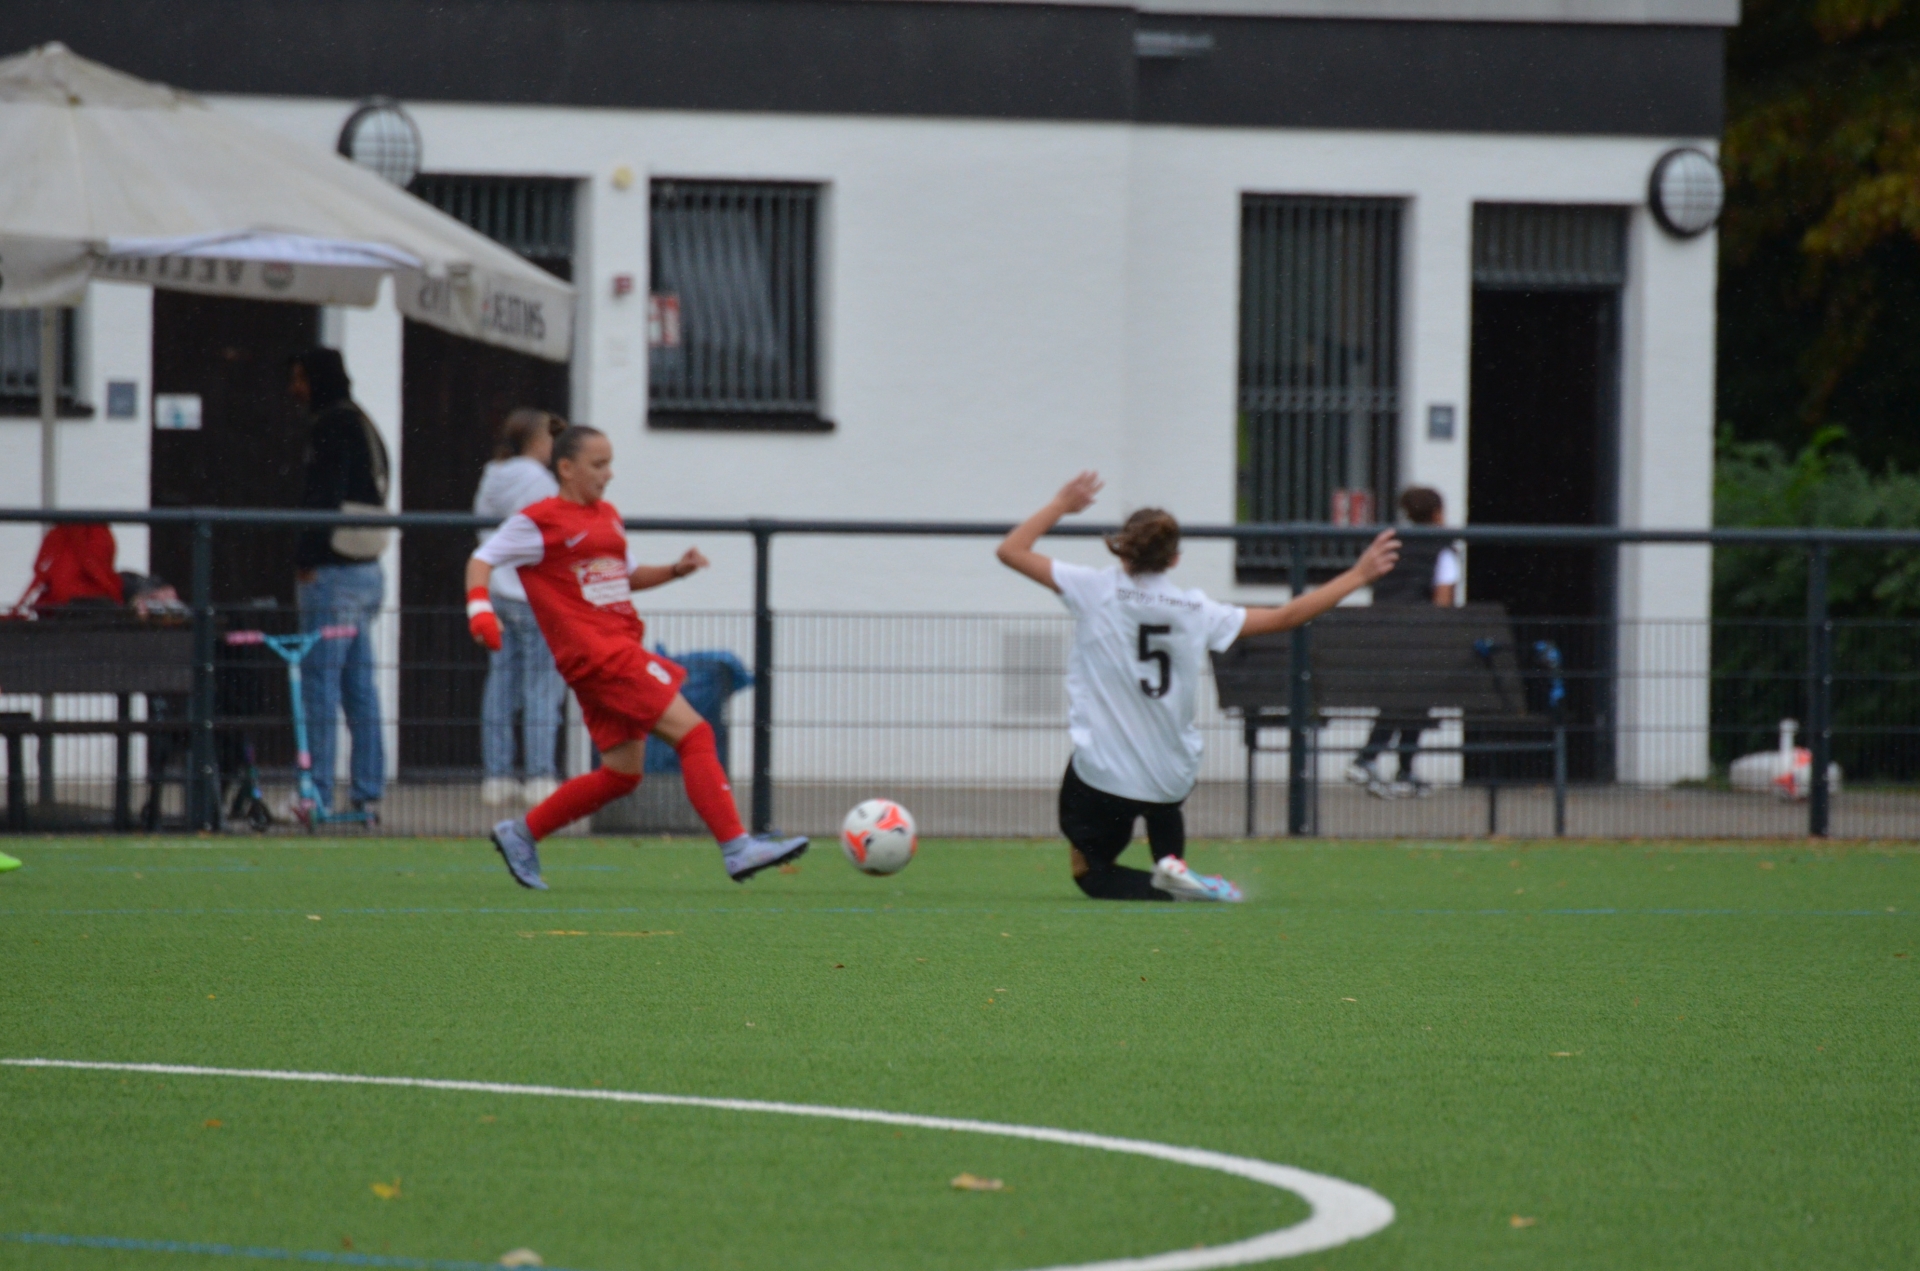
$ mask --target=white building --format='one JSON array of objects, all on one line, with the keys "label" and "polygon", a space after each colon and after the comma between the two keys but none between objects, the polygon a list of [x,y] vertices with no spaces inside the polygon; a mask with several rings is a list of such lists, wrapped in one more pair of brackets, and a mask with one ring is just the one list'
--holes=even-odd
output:
[{"label": "white building", "polygon": [[[0,17],[0,49],[61,40],[88,58],[194,90],[301,145],[333,147],[360,101],[392,96],[419,128],[425,196],[574,279],[580,294],[572,366],[556,370],[404,323],[387,296],[374,310],[316,312],[96,283],[75,322],[74,419],[60,426],[61,506],[288,505],[300,438],[277,389],[286,352],[316,338],[344,349],[359,400],[388,438],[405,508],[463,508],[500,411],[530,401],[608,430],[618,451],[611,497],[627,515],[1014,520],[1084,466],[1104,473],[1108,512],[1161,503],[1192,523],[1329,518],[1350,489],[1377,511],[1411,483],[1440,489],[1452,520],[1704,527],[1711,516],[1715,242],[1662,229],[1648,203],[1655,164],[1678,147],[1714,153],[1721,121],[1722,41],[1738,0],[1145,0],[1141,4],[629,0],[522,5],[282,0],[247,23],[213,0],[100,0],[82,10],[20,6]],[[994,565],[982,540],[783,540],[776,549],[774,604],[785,610],[1046,613],[1049,597]],[[1525,611],[1697,624],[1709,613],[1705,549],[1625,550],[1617,570],[1574,555],[1552,566],[1476,551],[1467,587]],[[1607,657],[1630,673],[1655,650],[1674,680],[1632,679],[1598,710],[1618,727],[1611,767],[1622,779],[1664,781],[1705,772],[1705,633],[1629,626]],[[651,610],[740,610],[751,593],[747,544],[706,540],[718,569],[647,601]],[[456,603],[462,540],[418,538],[388,566],[407,605]],[[1191,583],[1242,601],[1280,596],[1271,560],[1195,543],[1182,570]],[[292,595],[280,544],[261,535],[221,556],[222,599]],[[0,427],[0,502],[35,504],[38,436],[28,392]],[[151,432],[155,393],[199,394],[200,432]],[[0,527],[0,592],[25,584],[35,532]],[[182,576],[184,542],[154,542],[152,567]],[[122,568],[148,565],[146,535],[121,530]],[[1061,554],[1098,560],[1098,545],[1078,541]]]}]

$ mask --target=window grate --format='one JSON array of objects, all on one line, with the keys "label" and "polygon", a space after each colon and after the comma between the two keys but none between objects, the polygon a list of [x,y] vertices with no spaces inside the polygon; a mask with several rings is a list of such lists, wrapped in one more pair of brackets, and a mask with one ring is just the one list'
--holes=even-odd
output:
[{"label": "window grate", "polygon": [[1618,287],[1626,282],[1626,209],[1615,207],[1570,205],[1478,204],[1474,207],[1473,280],[1476,287],[1515,290],[1585,289]]},{"label": "window grate", "polygon": [[515,252],[550,268],[557,262],[570,262],[574,252],[574,210],[576,182],[564,179],[434,174],[421,174],[409,188],[417,197]]},{"label": "window grate", "polygon": [[[39,390],[40,310],[34,309],[0,310],[0,397],[12,404],[25,401],[37,404]],[[59,399],[71,405],[76,399],[75,309],[65,308],[60,311],[60,374]]]},{"label": "window grate", "polygon": [[655,181],[651,197],[650,413],[657,427],[665,414],[682,416],[670,422],[702,427],[700,416],[716,417],[712,426],[760,426],[803,426],[817,421],[816,242],[819,190],[817,186],[767,183]]},{"label": "window grate", "polygon": [[[1246,195],[1242,206],[1239,392],[1239,521],[1244,522],[1358,522],[1388,519],[1393,495],[1398,413],[1398,305],[1400,205],[1397,201]],[[1281,543],[1242,542],[1237,551],[1238,571],[1245,581],[1284,579],[1290,566],[1289,548]],[[1358,548],[1331,541],[1314,544],[1308,563],[1317,569],[1350,562]]]}]

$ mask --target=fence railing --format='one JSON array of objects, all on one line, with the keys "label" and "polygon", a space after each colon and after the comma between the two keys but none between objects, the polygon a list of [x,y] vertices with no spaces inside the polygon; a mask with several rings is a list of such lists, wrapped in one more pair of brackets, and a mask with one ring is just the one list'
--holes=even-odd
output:
[{"label": "fence railing", "polygon": [[[1048,833],[1045,789],[1066,757],[1057,682],[1064,668],[1065,619],[1031,615],[776,614],[772,605],[773,547],[779,538],[994,538],[1005,523],[677,518],[631,518],[628,531],[744,536],[753,548],[752,606],[743,612],[668,615],[673,644],[744,641],[753,682],[750,726],[739,756],[750,775],[749,818],[754,827],[824,823],[832,801],[875,779],[922,792],[956,827],[982,833]],[[1724,768],[1734,749],[1763,740],[1781,713],[1797,701],[1813,774],[1827,773],[1840,740],[1854,754],[1887,753],[1877,807],[1838,832],[1875,836],[1920,833],[1920,795],[1905,792],[1920,733],[1904,707],[1918,680],[1884,650],[1912,644],[1912,625],[1833,620],[1827,600],[1831,557],[1836,550],[1920,548],[1920,532],[1806,529],[1660,530],[1582,527],[1400,527],[1402,537],[1492,545],[1599,549],[1656,545],[1765,547],[1806,557],[1805,621],[1673,622],[1525,616],[1514,619],[1515,648],[1550,636],[1562,646],[1593,650],[1560,673],[1567,697],[1585,704],[1565,724],[1574,785],[1571,833],[1835,833],[1835,798],[1826,779],[1806,783],[1803,821],[1798,803],[1666,821],[1612,795],[1665,768],[1646,757],[1668,747],[1714,758],[1680,783],[1655,781],[1669,802],[1728,798]],[[134,706],[121,689],[112,720],[0,711],[6,742],[9,825],[27,826],[25,739],[38,738],[42,802],[51,801],[54,737],[92,732],[112,737],[117,752],[113,824],[130,823],[129,748],[135,739],[186,739],[180,823],[201,830],[222,826],[233,755],[222,756],[221,730],[251,720],[265,736],[282,721],[285,691],[271,688],[274,664],[255,664],[249,689],[222,632],[242,623],[271,627],[274,615],[228,611],[214,602],[217,537],[321,526],[381,526],[446,536],[486,528],[488,520],[454,512],[371,515],[236,509],[72,510],[0,509],[0,523],[110,522],[186,531],[188,667],[177,705]],[[1259,737],[1208,700],[1200,721],[1218,740],[1193,808],[1200,823],[1238,830],[1243,797],[1247,829],[1276,822],[1268,807],[1284,788],[1284,831],[1432,834],[1549,829],[1566,811],[1536,825],[1532,801],[1548,778],[1517,757],[1508,762],[1471,755],[1475,722],[1439,714],[1427,722],[1432,798],[1375,808],[1339,778],[1374,722],[1364,712],[1314,711],[1311,626],[1293,634],[1286,707],[1266,723],[1285,732],[1285,746],[1236,754],[1232,741]],[[1276,543],[1295,590],[1308,584],[1311,553],[1331,539],[1365,540],[1379,528],[1285,524],[1184,527],[1186,539]],[[477,720],[456,691],[433,716],[394,721],[400,747],[432,728],[475,728]],[[414,606],[402,618],[457,641],[465,636],[459,610]],[[383,666],[384,673],[457,678],[471,670],[415,656]],[[430,779],[472,774],[471,757],[429,763],[418,745],[406,766]],[[1734,640],[1758,651],[1746,670],[1715,672],[1708,650]],[[962,809],[952,772],[998,795]],[[1835,734],[1836,647],[1852,660],[1839,671],[1849,722]],[[1112,526],[1061,525],[1056,537],[1095,538]],[[279,771],[281,743],[263,744],[260,766]],[[15,693],[14,676],[0,661],[0,695]],[[1545,690],[1538,668],[1524,674],[1530,692]],[[1481,735],[1490,750],[1509,743]]]}]

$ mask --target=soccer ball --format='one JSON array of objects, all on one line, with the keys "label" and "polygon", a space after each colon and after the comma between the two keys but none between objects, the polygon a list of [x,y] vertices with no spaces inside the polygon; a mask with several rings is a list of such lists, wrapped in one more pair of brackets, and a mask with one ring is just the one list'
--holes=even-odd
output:
[{"label": "soccer ball", "polygon": [[855,868],[872,875],[890,875],[903,869],[913,858],[917,845],[917,831],[913,817],[904,807],[890,800],[876,798],[864,801],[850,811],[843,822],[841,842],[844,853]]}]

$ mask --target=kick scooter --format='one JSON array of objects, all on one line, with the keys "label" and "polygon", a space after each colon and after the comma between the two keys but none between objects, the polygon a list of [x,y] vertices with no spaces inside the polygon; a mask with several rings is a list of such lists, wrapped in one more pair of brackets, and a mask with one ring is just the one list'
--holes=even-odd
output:
[{"label": "kick scooter", "polygon": [[228,632],[224,641],[230,645],[264,645],[280,657],[287,666],[298,771],[298,790],[289,810],[311,833],[323,824],[351,823],[370,824],[375,820],[374,814],[364,808],[338,812],[320,803],[313,777],[302,688],[302,663],[321,640],[352,639],[359,633],[354,624],[337,624],[322,627],[314,632],[292,635],[271,635],[255,630]]}]

